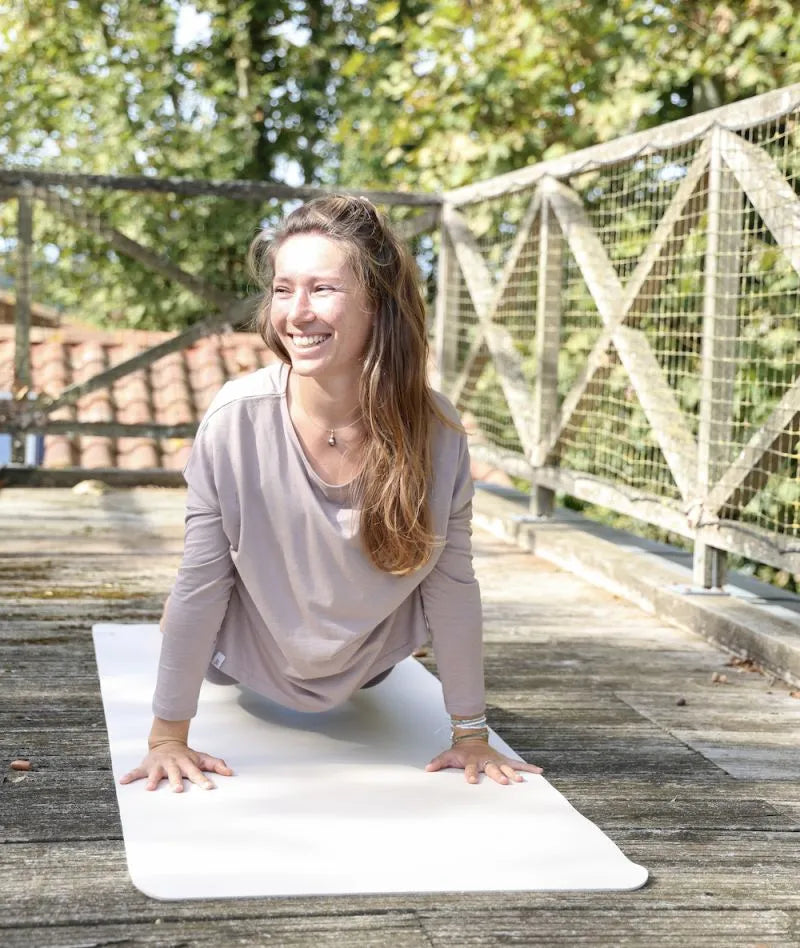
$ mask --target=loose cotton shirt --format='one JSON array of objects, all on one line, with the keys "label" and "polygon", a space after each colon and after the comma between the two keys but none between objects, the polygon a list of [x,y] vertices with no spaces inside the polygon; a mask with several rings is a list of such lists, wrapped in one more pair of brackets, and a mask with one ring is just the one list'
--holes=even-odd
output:
[{"label": "loose cotton shirt", "polygon": [[[427,564],[408,575],[398,576],[379,570],[364,552],[359,533],[359,510],[353,507],[349,485],[329,485],[320,478],[309,463],[290,419],[286,396],[289,368],[281,362],[226,383],[210,406],[198,430],[186,471],[187,491],[184,555],[167,609],[153,712],[165,720],[185,720],[195,716],[200,688],[209,665],[284,706],[303,711],[323,711],[341,703],[362,686],[432,638],[448,712],[460,715],[476,714],[484,708],[480,598],[471,558],[471,503],[473,492],[465,434],[436,420],[433,425],[432,468],[429,503],[437,544]],[[447,417],[457,419],[452,406],[439,394],[436,402]]]}]

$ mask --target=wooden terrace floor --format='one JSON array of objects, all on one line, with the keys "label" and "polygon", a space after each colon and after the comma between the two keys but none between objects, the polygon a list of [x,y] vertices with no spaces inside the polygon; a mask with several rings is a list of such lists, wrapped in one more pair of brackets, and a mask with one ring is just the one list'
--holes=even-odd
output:
[{"label": "wooden terrace floor", "polygon": [[[170,903],[152,901],[133,887],[127,874],[90,633],[94,621],[155,621],[179,560],[182,532],[182,491],[151,489],[80,494],[74,491],[8,489],[0,491],[0,938],[2,946],[120,946],[321,945],[419,948],[490,945],[797,946],[800,942],[800,704],[785,684],[738,665],[716,648],[485,534],[476,533],[476,561],[484,597],[488,695],[492,725],[523,756],[544,766],[549,780],[652,875],[646,888],[632,893],[501,893],[236,900]],[[30,759],[30,773],[10,770],[14,758]],[[498,840],[497,859],[513,840]]]}]

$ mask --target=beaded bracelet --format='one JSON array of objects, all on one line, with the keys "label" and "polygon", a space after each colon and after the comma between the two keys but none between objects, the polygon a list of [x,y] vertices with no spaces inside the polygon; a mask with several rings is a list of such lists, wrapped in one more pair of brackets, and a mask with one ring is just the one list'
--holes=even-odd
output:
[{"label": "beaded bracelet", "polygon": [[485,713],[482,715],[467,719],[459,719],[451,717],[451,725],[453,729],[479,729],[487,727],[487,719]]},{"label": "beaded bracelet", "polygon": [[[489,732],[486,714],[482,714],[471,718],[462,719],[458,719],[451,716],[451,742],[453,746],[465,740],[482,740],[487,741]],[[456,732],[461,732],[457,736]]]},{"label": "beaded bracelet", "polygon": [[489,731],[487,727],[482,729],[475,729],[468,733],[457,736],[453,736],[451,741],[453,747],[462,742],[474,740],[479,740],[487,742],[489,737]]}]

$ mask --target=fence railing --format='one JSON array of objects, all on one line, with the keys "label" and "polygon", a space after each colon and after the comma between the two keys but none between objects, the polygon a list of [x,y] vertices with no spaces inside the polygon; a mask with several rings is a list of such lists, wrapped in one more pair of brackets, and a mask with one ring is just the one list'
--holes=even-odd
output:
[{"label": "fence railing", "polygon": [[[696,584],[707,587],[722,583],[726,551],[800,574],[800,84],[437,196],[358,191],[383,205],[405,205],[417,214],[401,224],[408,237],[441,225],[434,334],[439,383],[474,427],[473,451],[531,487],[532,514],[548,515],[557,491],[626,514],[694,541]],[[14,462],[25,463],[25,437],[33,432],[165,438],[191,435],[194,426],[69,421],[58,411],[225,326],[241,324],[252,310],[253,298],[174,261],[95,208],[87,195],[125,190],[188,200],[250,201],[252,221],[263,203],[309,197],[311,191],[268,184],[108,178],[0,170],[0,201],[15,202],[16,355],[13,398],[0,401],[0,430],[14,436]],[[69,234],[86,234],[202,302],[211,314],[145,352],[52,394],[31,393],[29,329],[37,246],[36,214],[60,221]]]},{"label": "fence railing", "polygon": [[[97,195],[138,195],[154,231],[168,225],[179,201],[185,211],[192,200],[245,205],[237,215],[243,221],[236,256],[243,264],[247,241],[246,227],[253,232],[265,215],[278,219],[290,204],[325,192],[320,189],[252,181],[226,182],[65,174],[0,168],[0,202],[16,203],[15,221],[0,228],[0,242],[12,248],[11,270],[16,298],[13,390],[0,400],[0,432],[12,435],[11,466],[4,470],[2,479],[8,483],[42,482],[30,460],[31,435],[54,435],[164,439],[193,437],[197,422],[168,425],[148,421],[136,423],[113,420],[79,420],[71,410],[90,393],[105,389],[212,334],[249,324],[258,296],[245,293],[222,273],[194,272],[182,261],[184,247],[172,248],[171,255],[130,234],[138,222],[117,223],[113,200],[107,212],[97,209]],[[205,314],[181,332],[133,356],[53,392],[36,391],[31,372],[31,307],[48,283],[46,249],[52,255],[69,254],[80,239],[89,237],[94,251],[77,256],[89,257],[87,274],[97,253],[113,253],[130,261],[146,279],[158,280],[194,299]],[[405,217],[395,222],[398,230],[407,240],[437,228],[440,198],[435,195],[358,189],[358,193],[389,209],[405,208]],[[166,480],[155,472],[104,471],[123,483]],[[61,482],[75,481],[77,472],[61,471]],[[34,227],[37,213],[44,222],[38,235]],[[196,215],[199,227],[210,208]],[[47,482],[58,482],[57,472],[52,472]]]},{"label": "fence railing", "polygon": [[726,551],[799,574],[800,563],[800,84],[444,194],[435,339],[441,386],[477,429],[473,452],[531,485],[533,515],[548,515],[558,491],[644,521],[694,541],[695,584],[706,587],[722,584]]}]

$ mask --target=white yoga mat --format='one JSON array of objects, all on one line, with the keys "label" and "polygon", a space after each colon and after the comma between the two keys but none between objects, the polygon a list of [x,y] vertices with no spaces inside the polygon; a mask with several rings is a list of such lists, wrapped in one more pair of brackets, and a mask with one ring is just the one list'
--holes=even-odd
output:
[{"label": "white yoga mat", "polygon": [[[134,884],[150,897],[168,899],[440,891],[636,889],[646,883],[647,870],[631,862],[599,828],[583,817],[542,776],[526,775],[524,783],[500,786],[482,775],[480,785],[468,785],[461,771],[424,772],[424,765],[449,744],[449,725],[438,681],[412,658],[402,662],[382,684],[360,693],[335,711],[316,714],[290,712],[238,686],[205,685],[189,742],[197,748],[225,758],[236,776],[214,777],[218,789],[209,792],[189,785],[183,794],[172,793],[163,782],[159,791],[145,792],[143,781],[121,787],[118,779],[141,761],[151,721],[150,705],[161,639],[157,625],[101,625],[92,628],[129,870]],[[511,756],[518,756],[494,734],[491,743]]]}]

